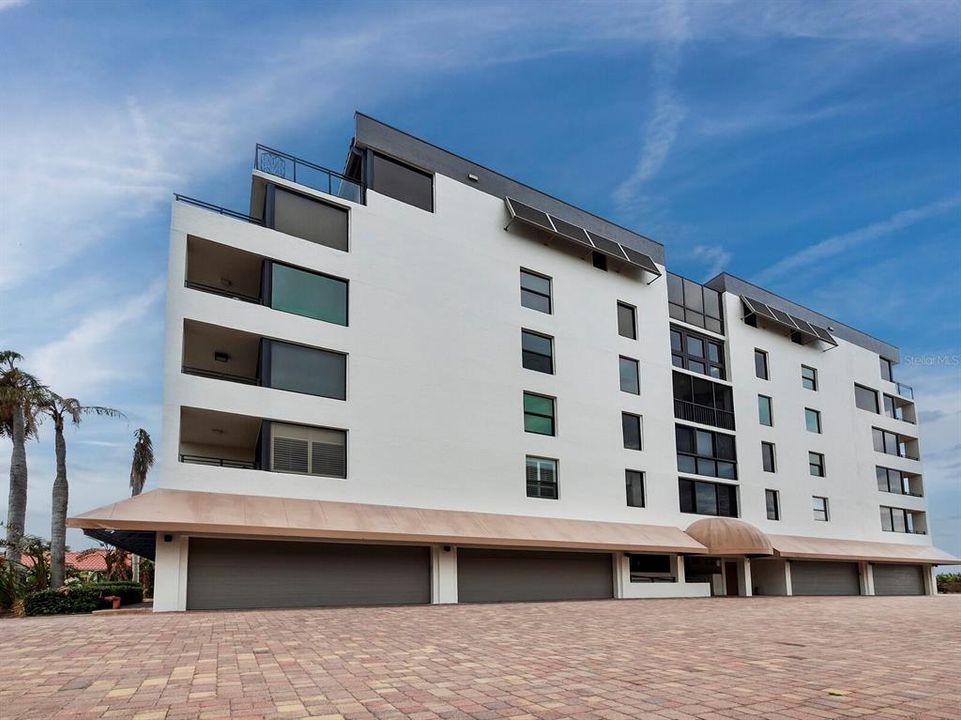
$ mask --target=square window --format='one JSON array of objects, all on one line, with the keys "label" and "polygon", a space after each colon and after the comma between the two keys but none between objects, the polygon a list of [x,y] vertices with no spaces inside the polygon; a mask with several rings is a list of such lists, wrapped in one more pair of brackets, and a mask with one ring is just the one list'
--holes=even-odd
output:
[{"label": "square window", "polygon": [[629,413],[622,413],[622,422],[623,442],[625,449],[642,450],[642,417]]},{"label": "square window", "polygon": [[617,313],[618,331],[621,336],[633,339],[637,339],[636,313],[636,309],[632,306],[622,302],[617,302]]},{"label": "square window", "polygon": [[638,360],[622,356],[619,359],[620,389],[625,392],[637,395],[640,394],[639,381],[639,369]]},{"label": "square window", "polygon": [[826,497],[814,496],[812,498],[813,511],[814,519],[817,521],[828,521],[829,519],[828,499]]},{"label": "square window", "polygon": [[767,489],[765,492],[767,519],[776,521],[780,520],[779,503],[779,493],[775,490]]},{"label": "square window", "polygon": [[767,426],[773,426],[772,398],[762,395],[758,395],[758,402],[759,424]]},{"label": "square window", "polygon": [[823,454],[815,452],[809,452],[809,467],[810,475],[817,477],[825,477],[825,462]]},{"label": "square window", "polygon": [[704,341],[696,336],[688,335],[687,338],[687,354],[691,356],[702,358],[705,356],[704,349]]},{"label": "square window", "polygon": [[627,505],[631,507],[645,507],[644,478],[644,472],[633,470],[625,470],[626,484],[626,493]]},{"label": "square window", "polygon": [[552,283],[551,278],[521,269],[520,274],[521,302],[522,306],[548,314],[552,314]]},{"label": "square window", "polygon": [[525,392],[523,396],[524,406],[524,428],[526,432],[555,436],[555,402],[553,398],[532,393]]},{"label": "square window", "polygon": [[876,391],[870,388],[855,384],[855,394],[856,406],[860,409],[875,413],[879,413],[878,395]]},{"label": "square window", "polygon": [[755,370],[757,379],[769,380],[768,354],[764,350],[755,349],[754,354]]},{"label": "square window", "polygon": [[557,460],[542,457],[526,456],[526,491],[528,497],[547,499],[558,499],[558,485]]},{"label": "square window", "polygon": [[527,330],[522,330],[522,364],[524,368],[548,374],[554,374],[553,355],[553,338]]},{"label": "square window", "polygon": [[801,370],[802,386],[806,389],[814,391],[818,391],[817,370],[811,367],[802,365]]},{"label": "square window", "polygon": [[805,422],[807,431],[820,434],[822,432],[821,423],[821,415],[819,411],[809,408],[805,408]]},{"label": "square window", "polygon": [[761,442],[762,460],[763,471],[772,473],[776,472],[775,447],[774,443],[765,442]]}]

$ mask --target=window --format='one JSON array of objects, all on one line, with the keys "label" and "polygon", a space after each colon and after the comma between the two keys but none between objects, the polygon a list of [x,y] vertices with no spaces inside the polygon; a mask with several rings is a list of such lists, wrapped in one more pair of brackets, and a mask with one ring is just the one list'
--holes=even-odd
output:
[{"label": "window", "polygon": [[762,463],[763,471],[772,473],[776,472],[775,446],[773,443],[765,442],[761,442]]},{"label": "window", "polygon": [[607,256],[599,252],[595,251],[592,254],[592,261],[593,267],[604,271],[608,271],[608,260]]},{"label": "window", "polygon": [[733,431],[735,425],[733,406],[732,389],[728,386],[713,382],[705,378],[700,378],[674,371],[673,378],[674,412],[676,418],[714,426]]},{"label": "window", "polygon": [[390,158],[375,153],[373,158],[371,180],[371,189],[377,192],[426,211],[433,212],[433,176]]},{"label": "window", "polygon": [[754,354],[755,370],[757,379],[769,380],[768,353],[762,350],[755,349]]},{"label": "window", "polygon": [[767,519],[776,521],[780,520],[779,499],[779,493],[775,490],[767,489],[765,492]]},{"label": "window", "polygon": [[825,459],[823,454],[811,451],[809,451],[809,469],[810,475],[817,477],[825,477]]},{"label": "window", "polygon": [[878,488],[880,491],[898,494],[922,496],[920,492],[911,491],[911,476],[900,471],[894,469],[876,466],[876,472]]},{"label": "window", "polygon": [[268,188],[267,225],[283,233],[343,251],[348,251],[348,210],[318,201],[300,194],[291,192],[271,184]]},{"label": "window", "polygon": [[872,428],[874,449],[879,452],[902,457],[909,457],[907,453],[907,448],[896,433],[885,431],[878,428]]},{"label": "window", "polygon": [[679,483],[680,512],[729,517],[737,517],[737,486],[680,478]]},{"label": "window", "polygon": [[821,421],[821,413],[817,410],[809,408],[805,408],[805,422],[807,431],[820,434],[822,432]]},{"label": "window", "polygon": [[269,261],[270,267],[269,276],[269,285],[265,296],[269,298],[269,306],[274,309],[341,325],[348,325],[348,281],[339,278],[311,272]]},{"label": "window", "polygon": [[801,365],[801,372],[802,386],[807,389],[817,392],[818,388],[817,369],[808,366]]},{"label": "window", "polygon": [[277,472],[298,473],[341,478],[347,477],[347,460],[346,449],[347,433],[342,430],[270,423],[271,448],[270,469]]},{"label": "window", "polygon": [[716,378],[725,379],[725,371],[723,343],[672,325],[671,332],[672,364],[677,367]]},{"label": "window", "polygon": [[882,394],[883,410],[883,414],[887,417],[894,419],[903,420],[905,419],[903,411],[898,405],[895,397],[886,394]]},{"label": "window", "polygon": [[637,339],[636,313],[636,308],[623,302],[617,302],[617,313],[618,331],[621,336],[633,339]]},{"label": "window", "polygon": [[629,357],[620,356],[619,363],[620,387],[621,391],[637,395],[640,394],[639,381],[639,370],[638,361]]},{"label": "window", "polygon": [[733,435],[676,425],[677,466],[680,472],[730,479],[737,479],[735,439]]},{"label": "window", "polygon": [[522,269],[520,273],[521,301],[522,306],[548,314],[552,314],[551,278]]},{"label": "window", "polygon": [[883,357],[879,357],[881,378],[887,381],[894,382],[893,373],[893,363],[889,360]]},{"label": "window", "polygon": [[634,470],[625,470],[626,484],[626,493],[627,505],[631,507],[645,507],[645,501],[644,480],[645,476],[643,472]]},{"label": "window", "polygon": [[630,582],[652,582],[669,580],[674,581],[672,569],[672,560],[670,555],[629,554]]},{"label": "window", "polygon": [[558,499],[558,493],[557,460],[532,456],[526,456],[526,492],[528,497],[547,499]]},{"label": "window", "polygon": [[316,349],[274,340],[266,340],[265,351],[262,361],[262,372],[268,386],[272,388],[315,395],[341,400],[346,400],[346,372],[347,358],[345,354]]},{"label": "window", "polygon": [[527,330],[522,330],[522,364],[524,368],[548,374],[554,374],[553,355],[553,338]]},{"label": "window", "polygon": [[553,398],[526,392],[523,396],[524,410],[524,428],[526,432],[555,436],[555,402]]},{"label": "window", "polygon": [[767,426],[773,426],[772,398],[762,395],[758,395],[758,402],[759,424]]},{"label": "window", "polygon": [[670,317],[723,335],[723,318],[720,293],[674,274],[667,273]]},{"label": "window", "polygon": [[640,416],[628,413],[622,413],[622,423],[623,441],[625,449],[642,450],[642,419]]},{"label": "window", "polygon": [[814,496],[812,497],[813,513],[814,519],[817,521],[829,521],[828,499],[826,497]]},{"label": "window", "polygon": [[916,534],[926,534],[924,518],[924,513],[907,510],[900,508],[881,506],[880,510],[882,531]]},{"label": "window", "polygon": [[855,384],[855,394],[856,406],[861,409],[875,413],[879,413],[878,396],[877,392],[870,388]]}]

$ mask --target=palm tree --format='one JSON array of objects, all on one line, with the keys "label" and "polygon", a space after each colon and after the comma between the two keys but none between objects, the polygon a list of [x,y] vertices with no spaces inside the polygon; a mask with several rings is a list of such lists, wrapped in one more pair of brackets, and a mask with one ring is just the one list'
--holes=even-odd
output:
[{"label": "palm tree", "polygon": [[135,442],[130,474],[130,480],[131,496],[141,495],[145,484],[148,471],[154,463],[154,457],[151,437],[146,430],[140,428],[134,432]]},{"label": "palm tree", "polygon": [[6,557],[13,562],[19,562],[21,551],[20,542],[24,532],[27,497],[28,474],[25,446],[26,438],[37,436],[38,410],[43,401],[46,389],[31,375],[17,366],[23,356],[12,350],[0,351],[0,437],[11,437],[12,448],[6,531]]},{"label": "palm tree", "polygon": [[126,417],[119,411],[111,408],[99,406],[83,406],[76,398],[64,398],[51,391],[47,391],[47,397],[40,410],[53,420],[55,432],[56,473],[52,493],[51,528],[51,587],[58,588],[62,586],[65,577],[66,521],[69,491],[66,467],[66,446],[64,434],[64,424],[68,420],[78,427],[84,415],[93,415],[113,417]]}]

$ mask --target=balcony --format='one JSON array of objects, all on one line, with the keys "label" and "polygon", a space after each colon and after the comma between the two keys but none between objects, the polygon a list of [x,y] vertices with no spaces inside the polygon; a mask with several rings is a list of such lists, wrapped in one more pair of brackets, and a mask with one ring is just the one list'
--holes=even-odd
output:
[{"label": "balcony", "polygon": [[913,400],[914,396],[913,388],[905,384],[899,382],[895,382],[898,394],[906,398]]},{"label": "balcony", "polygon": [[262,420],[258,418],[193,408],[181,408],[179,460],[185,463],[240,469],[259,469],[258,447],[262,431]]},{"label": "balcony", "polygon": [[182,371],[187,374],[253,385],[260,385],[260,348],[261,338],[257,335],[190,320],[184,320],[183,361]]},{"label": "balcony", "polygon": [[919,442],[918,438],[878,428],[872,428],[873,443],[875,451],[889,455],[916,461],[920,460]]},{"label": "balcony", "polygon": [[332,170],[278,150],[257,143],[255,151],[255,169],[313,189],[322,192],[360,204],[365,204],[366,196],[366,185],[358,178],[351,178]]},{"label": "balcony", "polygon": [[730,430],[735,430],[734,413],[708,406],[682,400],[674,399],[674,406],[675,418]]},{"label": "balcony", "polygon": [[673,393],[675,418],[729,430],[735,430],[735,419],[733,411],[733,394],[732,387],[713,382],[707,378],[694,376],[674,370],[673,375]]}]

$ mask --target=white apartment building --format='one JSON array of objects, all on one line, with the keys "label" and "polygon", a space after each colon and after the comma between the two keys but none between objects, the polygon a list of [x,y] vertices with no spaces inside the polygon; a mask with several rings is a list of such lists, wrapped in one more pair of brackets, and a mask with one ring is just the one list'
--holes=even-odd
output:
[{"label": "white apartment building", "polygon": [[932,546],[928,532],[915,403],[910,389],[895,381],[898,348],[726,273],[703,285],[667,272],[663,245],[359,113],[355,134],[342,174],[258,145],[247,214],[178,196],[172,204],[160,489],[70,518],[71,527],[156,560],[155,610],[733,595],[934,594],[933,566],[958,560]]}]

